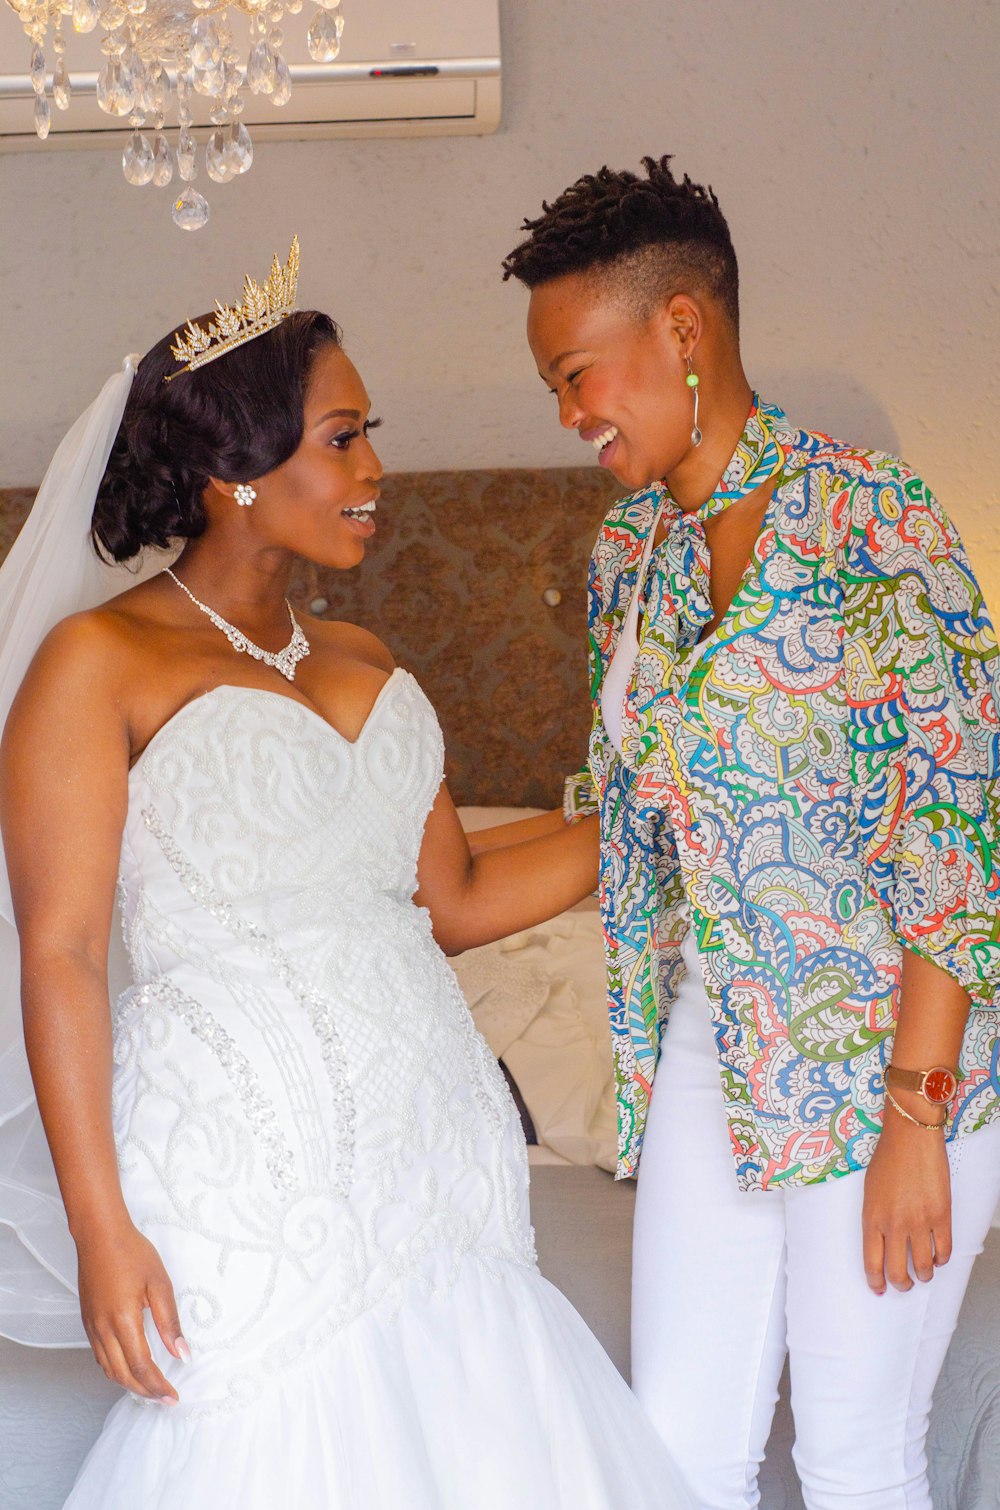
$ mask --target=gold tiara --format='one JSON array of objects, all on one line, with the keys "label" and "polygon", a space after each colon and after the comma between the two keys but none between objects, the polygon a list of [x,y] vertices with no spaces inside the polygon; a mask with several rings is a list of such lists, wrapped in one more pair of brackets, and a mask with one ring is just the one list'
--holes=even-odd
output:
[{"label": "gold tiara", "polygon": [[243,300],[240,305],[231,306],[216,302],[216,317],[204,328],[189,319],[183,330],[176,333],[176,341],[171,349],[176,360],[185,364],[178,371],[166,375],[165,381],[170,381],[183,372],[198,368],[275,327],[294,311],[299,268],[299,241],[295,235],[284,269],[274,255],[270,274],[262,286],[247,274],[244,283]]}]

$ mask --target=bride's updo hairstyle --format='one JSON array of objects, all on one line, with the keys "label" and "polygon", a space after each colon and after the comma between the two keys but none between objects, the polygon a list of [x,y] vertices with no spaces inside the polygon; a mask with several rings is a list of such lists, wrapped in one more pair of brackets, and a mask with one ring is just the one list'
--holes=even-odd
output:
[{"label": "bride's updo hairstyle", "polygon": [[[200,536],[207,524],[202,495],[211,477],[234,483],[260,478],[287,460],[297,448],[303,436],[305,396],[313,364],[322,348],[340,346],[341,330],[329,316],[314,310],[292,313],[275,328],[193,371],[184,371],[170,350],[178,335],[173,330],[141,358],[95,504],[91,534],[98,553],[119,562],[128,561],[146,547],[166,547],[176,540]],[[214,312],[194,322],[206,327]]]}]

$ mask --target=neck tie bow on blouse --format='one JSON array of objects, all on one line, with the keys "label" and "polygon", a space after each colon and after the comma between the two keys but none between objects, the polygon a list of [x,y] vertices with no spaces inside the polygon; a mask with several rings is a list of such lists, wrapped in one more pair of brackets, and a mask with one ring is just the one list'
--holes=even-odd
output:
[{"label": "neck tie bow on blouse", "polygon": [[657,705],[669,690],[679,653],[695,645],[714,613],[710,596],[710,557],[705,530],[706,523],[777,476],[785,458],[771,427],[784,421],[782,410],[763,404],[755,393],[748,418],[734,453],[713,495],[695,511],[684,513],[663,484],[659,486],[659,506],[649,527],[654,530],[662,516],[668,523],[666,538],[652,551],[644,581],[636,583],[634,590],[642,593],[643,618],[637,655],[623,705],[622,748],[626,764],[635,770],[655,753],[659,740],[656,723]]},{"label": "neck tie bow on blouse", "polygon": [[644,592],[646,624],[670,643],[672,662],[678,650],[694,645],[714,613],[710,595],[710,556],[705,529],[707,523],[768,482],[778,471],[784,456],[772,433],[771,424],[784,418],[780,410],[762,404],[755,393],[749,415],[734,453],[713,495],[695,511],[683,512],[663,484],[661,507],[657,517],[667,520],[666,538],[652,551],[645,583],[639,588]]}]

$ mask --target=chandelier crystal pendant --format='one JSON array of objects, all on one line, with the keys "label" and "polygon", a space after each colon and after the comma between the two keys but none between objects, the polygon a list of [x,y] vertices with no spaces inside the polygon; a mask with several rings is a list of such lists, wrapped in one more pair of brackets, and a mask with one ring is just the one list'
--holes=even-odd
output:
[{"label": "chandelier crystal pendant", "polygon": [[[277,108],[288,104],[292,90],[291,72],[282,52],[281,19],[301,13],[304,0],[153,0],[9,0],[31,44],[29,74],[34,94],[34,129],[43,141],[50,133],[52,103],[59,111],[70,109],[72,86],[66,58],[67,32],[105,31],[100,46],[105,60],[97,78],[96,97],[101,110],[127,120],[133,129],[122,153],[123,174],[130,184],[166,187],[177,177],[183,186],[172,207],[173,221],[184,230],[194,230],[206,225],[210,214],[207,198],[193,186],[198,174],[198,145],[202,145],[205,171],[212,181],[222,184],[250,170],[254,151],[250,133],[241,118],[245,108],[244,90],[267,96]],[[318,0],[307,34],[308,51],[315,62],[332,62],[339,53],[344,24],[340,0]],[[191,108],[194,95],[205,96],[210,106],[211,128],[202,144],[196,139]],[[249,40],[245,61],[235,43],[229,15],[238,10],[249,18]],[[175,147],[171,147],[164,124],[172,111],[178,125]]]}]

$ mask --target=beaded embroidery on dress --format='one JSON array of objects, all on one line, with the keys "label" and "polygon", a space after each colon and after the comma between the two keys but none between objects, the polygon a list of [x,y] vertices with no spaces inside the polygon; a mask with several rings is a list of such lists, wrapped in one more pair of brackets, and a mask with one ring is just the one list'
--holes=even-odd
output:
[{"label": "beaded embroidery on dress", "polygon": [[114,1121],[123,1188],[132,1217],[157,1248],[172,1279],[192,1362],[173,1361],[149,1328],[153,1354],[182,1397],[172,1410],[126,1396],[112,1411],[67,1503],[74,1510],[189,1510],[193,1506],[342,1510],[618,1510],[626,1482],[631,1506],[672,1510],[685,1504],[664,1451],[614,1367],[571,1307],[537,1272],[528,1212],[526,1148],[507,1086],[413,897],[422,830],[443,776],[443,744],[435,715],[412,677],[399,670],[387,681],[357,741],[350,744],[301,701],[271,691],[223,685],[185,705],[154,738],[132,770],[120,870],[121,903],[134,982],[115,1007]]}]

